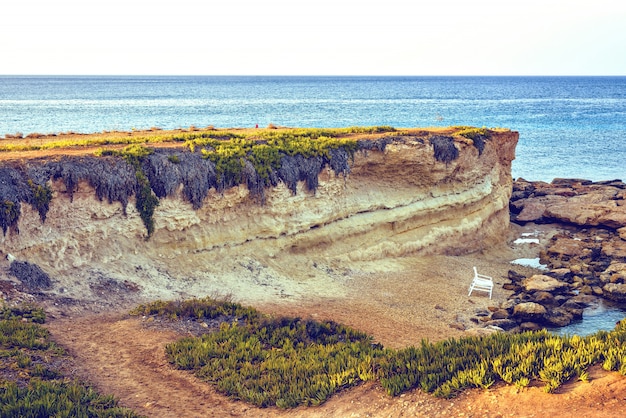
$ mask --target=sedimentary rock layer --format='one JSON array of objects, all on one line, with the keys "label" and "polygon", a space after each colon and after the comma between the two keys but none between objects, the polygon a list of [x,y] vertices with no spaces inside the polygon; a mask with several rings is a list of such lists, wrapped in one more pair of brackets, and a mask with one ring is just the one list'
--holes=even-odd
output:
[{"label": "sedimentary rock layer", "polygon": [[212,188],[197,209],[183,198],[182,184],[173,195],[161,199],[154,215],[155,231],[147,241],[145,228],[132,202],[125,207],[118,202],[99,201],[88,182],[80,182],[70,197],[65,183],[60,180],[52,181],[53,196],[45,222],[41,222],[39,213],[29,205],[23,205],[18,232],[8,231],[0,243],[2,251],[39,264],[49,271],[67,271],[77,267],[123,260],[134,254],[165,260],[166,264],[184,263],[186,256],[202,254],[207,263],[246,252],[270,257],[276,253],[311,254],[328,259],[353,260],[373,260],[412,253],[453,254],[472,252],[502,241],[508,228],[512,180],[510,171],[518,136],[515,131],[490,131],[490,136],[479,148],[469,139],[452,135],[459,156],[450,162],[438,161],[434,156],[432,132],[393,137],[383,150],[364,150],[356,152],[348,176],[338,175],[328,167],[321,173],[316,191],[311,193],[301,181],[295,194],[283,183],[265,190],[265,204],[252,198],[247,187],[242,185],[219,192]]}]

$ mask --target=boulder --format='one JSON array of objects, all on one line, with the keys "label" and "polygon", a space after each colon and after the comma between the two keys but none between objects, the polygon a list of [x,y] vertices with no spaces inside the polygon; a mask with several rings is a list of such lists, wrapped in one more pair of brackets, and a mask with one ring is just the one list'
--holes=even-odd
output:
[{"label": "boulder", "polygon": [[509,318],[509,314],[507,310],[503,309],[498,309],[492,313],[491,318],[493,320],[500,320],[507,319]]},{"label": "boulder", "polygon": [[547,312],[546,308],[538,303],[532,302],[523,302],[515,306],[513,312],[513,316],[517,319],[524,321],[541,322]]},{"label": "boulder", "polygon": [[604,285],[602,289],[604,297],[605,297],[614,301],[621,302],[626,302],[626,284],[622,283],[609,283]]},{"label": "boulder", "polygon": [[576,304],[580,307],[587,308],[585,307],[596,306],[596,308],[599,304],[599,298],[589,295],[582,295],[580,294],[570,298],[565,304]]},{"label": "boulder", "polygon": [[565,279],[571,274],[571,270],[568,268],[557,268],[559,269],[554,269],[550,271],[550,274],[554,277],[561,279]]},{"label": "boulder", "polygon": [[517,283],[520,282],[526,278],[526,276],[517,272],[513,270],[509,270],[508,273],[508,279],[512,281],[513,283]]},{"label": "boulder", "polygon": [[506,283],[502,285],[503,289],[515,292],[522,290],[522,287],[513,283]]},{"label": "boulder", "polygon": [[472,336],[486,336],[502,331],[500,330],[499,330],[495,327],[491,328],[472,328],[468,329],[465,331],[467,335]]},{"label": "boulder", "polygon": [[573,321],[574,315],[570,312],[563,308],[555,308],[548,311],[544,316],[544,321],[548,324],[553,326],[560,327],[568,325]]},{"label": "boulder", "polygon": [[515,217],[515,221],[520,222],[537,222],[543,219],[543,216],[547,208],[546,204],[537,199],[527,200],[521,207],[519,214]]},{"label": "boulder", "polygon": [[617,259],[626,260],[626,242],[622,239],[615,239],[602,243],[602,255],[613,259]]},{"label": "boulder", "polygon": [[589,248],[589,244],[581,240],[562,236],[558,236],[549,246],[546,250],[548,257],[560,259],[564,258],[568,259],[574,257],[589,257],[592,253],[592,249]]},{"label": "boulder", "polygon": [[600,275],[600,279],[602,283],[624,283],[626,276],[626,263],[618,262],[612,262]]},{"label": "boulder", "polygon": [[551,307],[558,306],[558,303],[550,292],[544,291],[538,291],[533,294],[533,301],[542,305],[546,307]]},{"label": "boulder", "polygon": [[532,322],[522,322],[519,327],[521,331],[536,331],[542,329],[542,327],[536,323]]},{"label": "boulder", "polygon": [[549,276],[538,274],[539,275],[534,275],[529,278],[523,280],[522,285],[527,292],[539,291],[548,292],[558,292],[566,290],[570,286],[566,283]]},{"label": "boulder", "polygon": [[572,314],[574,319],[578,319],[582,318],[584,310],[589,305],[575,300],[576,299],[569,299],[559,307]]}]

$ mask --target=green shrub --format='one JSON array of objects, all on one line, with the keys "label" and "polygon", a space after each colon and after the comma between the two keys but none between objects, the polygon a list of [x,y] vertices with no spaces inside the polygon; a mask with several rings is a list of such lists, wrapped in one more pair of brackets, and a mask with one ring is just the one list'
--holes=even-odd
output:
[{"label": "green shrub", "polygon": [[29,304],[25,304],[23,305],[15,306],[11,306],[3,305],[0,309],[0,320],[19,319],[29,322],[37,323],[42,324],[45,322],[45,313],[43,309],[39,307]]},{"label": "green shrub", "polygon": [[42,223],[45,222],[47,213],[49,209],[49,204],[52,199],[52,190],[49,185],[45,184],[43,185],[35,184],[32,180],[28,179],[27,183],[32,193],[32,200],[31,205],[38,210]]},{"label": "green shrub", "polygon": [[460,127],[460,130],[456,132],[456,134],[472,140],[474,145],[478,150],[480,155],[482,154],[485,145],[485,141],[491,137],[491,132],[487,128],[465,127]]},{"label": "green shrub", "polygon": [[132,410],[119,407],[114,397],[100,395],[91,388],[79,382],[67,379],[51,365],[58,363],[65,355],[62,349],[52,342],[48,331],[36,322],[43,322],[45,316],[42,309],[29,305],[11,307],[3,306],[0,312],[0,417],[83,417],[138,417]]},{"label": "green shrub", "polygon": [[137,183],[135,191],[136,204],[136,208],[139,213],[147,232],[147,239],[149,239],[154,232],[155,228],[154,223],[154,212],[159,203],[159,199],[153,192],[148,178],[144,172],[142,166],[142,160],[153,153],[155,150],[136,144],[128,146],[121,151],[113,150],[99,149],[94,155],[101,156],[119,156],[125,159],[134,169]]},{"label": "green shrub", "polygon": [[225,310],[221,303],[208,299],[183,302],[159,302],[136,309],[138,313],[163,315],[171,317],[217,318],[212,312],[228,312],[218,331],[208,333],[200,337],[186,338],[167,346],[166,351],[171,363],[179,368],[193,371],[201,378],[213,384],[222,393],[263,407],[274,405],[286,408],[301,405],[318,405],[339,390],[369,380],[378,379],[387,392],[394,396],[416,388],[440,397],[451,397],[467,388],[488,388],[499,381],[524,389],[533,381],[543,381],[545,391],[552,392],[571,379],[587,380],[590,365],[601,363],[605,369],[626,373],[626,320],[611,332],[600,332],[588,337],[555,335],[544,330],[517,334],[496,333],[489,336],[452,339],[431,343],[425,340],[419,346],[396,350],[384,349],[365,334],[333,322],[304,321],[298,318],[272,318],[258,313],[234,317],[233,312],[244,308],[236,304]]},{"label": "green shrub", "polygon": [[19,219],[20,213],[20,206],[19,202],[15,202],[7,199],[8,200],[0,201],[0,225],[2,228],[4,236],[8,228],[17,228],[17,223]]}]

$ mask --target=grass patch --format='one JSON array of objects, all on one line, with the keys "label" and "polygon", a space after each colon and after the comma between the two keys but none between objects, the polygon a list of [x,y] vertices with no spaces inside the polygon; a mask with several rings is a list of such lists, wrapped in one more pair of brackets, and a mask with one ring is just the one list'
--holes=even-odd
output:
[{"label": "grass patch", "polygon": [[497,333],[489,336],[454,339],[433,343],[423,340],[420,346],[398,350],[384,349],[368,335],[331,321],[322,322],[289,318],[273,318],[241,305],[206,298],[184,302],[155,302],[136,309],[135,314],[159,315],[172,318],[214,318],[221,314],[224,319],[218,330],[199,337],[185,338],[166,347],[168,358],[175,367],[191,371],[231,398],[245,401],[261,407],[274,406],[289,408],[301,405],[318,405],[338,391],[375,378],[392,397],[416,388],[440,397],[452,397],[467,388],[488,388],[500,381],[523,389],[533,381],[543,382],[545,392],[552,392],[571,379],[587,381],[589,366],[600,363],[604,369],[626,373],[626,320],[619,324],[613,332],[602,331],[590,336],[560,336],[544,331],[515,334]]},{"label": "grass patch", "polygon": [[65,357],[64,351],[49,339],[49,332],[39,324],[45,322],[45,315],[42,309],[28,305],[16,307],[3,306],[0,310],[0,417],[121,417],[139,417],[130,409],[119,407],[115,397],[100,395],[90,387],[78,382],[67,379],[53,366]]},{"label": "grass patch", "polygon": [[[114,145],[153,144],[172,142],[184,142],[189,144],[201,145],[204,140],[211,139],[219,139],[252,138],[259,135],[259,132],[263,135],[267,134],[268,130],[264,130],[256,132],[241,132],[209,129],[204,131],[191,130],[191,132],[174,133],[152,129],[149,135],[130,135],[126,132],[112,132],[95,137],[88,135],[65,139],[42,142],[37,144],[20,141],[13,143],[0,145],[0,152],[41,151],[46,150],[77,147],[92,147]],[[274,132],[281,132],[292,131],[295,135],[316,137],[317,136],[329,136],[334,137],[351,134],[364,134],[394,132],[395,128],[388,126],[375,126],[371,127],[359,127],[316,129],[282,129],[270,130]],[[20,140],[24,138],[22,134],[5,134],[5,139]]]},{"label": "grass patch", "polygon": [[219,315],[227,315],[218,330],[196,338],[185,338],[166,347],[167,357],[176,368],[194,371],[198,377],[212,384],[222,393],[234,399],[242,400],[261,407],[274,406],[289,408],[301,405],[319,405],[337,391],[375,378],[374,357],[383,351],[366,334],[330,321],[321,322],[294,318],[274,318],[264,315],[253,309],[229,302],[220,302],[208,298],[180,303],[158,301],[135,309],[134,314],[154,313],[167,317],[184,318],[185,312],[194,319],[213,318]]}]

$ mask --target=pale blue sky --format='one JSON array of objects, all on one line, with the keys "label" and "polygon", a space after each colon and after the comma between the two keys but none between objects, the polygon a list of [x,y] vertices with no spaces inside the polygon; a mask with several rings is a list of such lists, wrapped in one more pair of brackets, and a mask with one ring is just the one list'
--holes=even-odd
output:
[{"label": "pale blue sky", "polygon": [[0,29],[0,74],[88,74],[305,75],[626,75],[626,0],[569,1],[533,0],[516,1],[496,0],[386,0],[382,1],[322,0],[178,0],[174,1],[106,0],[15,0],[2,5]]}]

